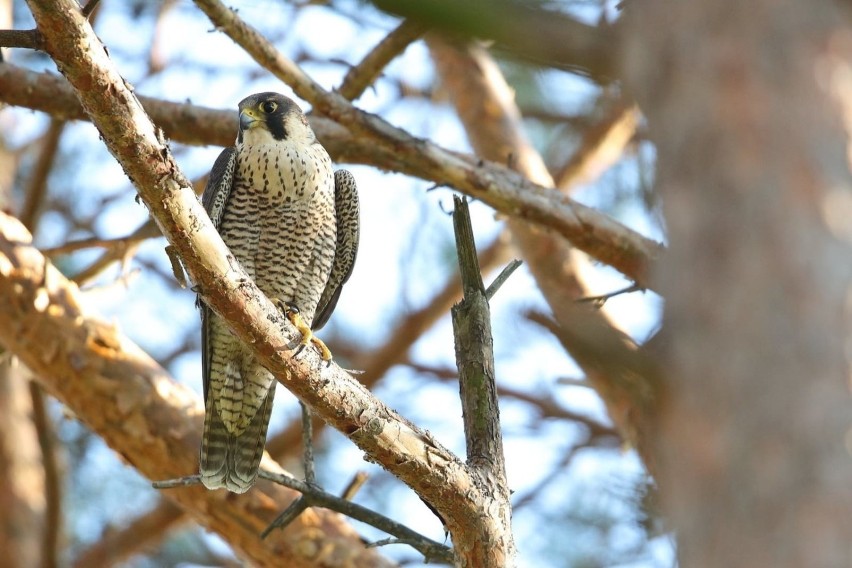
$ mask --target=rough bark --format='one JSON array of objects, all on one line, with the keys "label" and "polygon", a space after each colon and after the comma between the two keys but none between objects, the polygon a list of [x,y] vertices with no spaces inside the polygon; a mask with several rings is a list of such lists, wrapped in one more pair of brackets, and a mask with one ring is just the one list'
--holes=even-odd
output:
[{"label": "rough bark", "polygon": [[453,221],[460,273],[465,297],[451,309],[456,361],[459,372],[459,385],[466,445],[467,463],[475,482],[482,488],[483,500],[480,510],[489,512],[471,517],[468,522],[471,529],[454,536],[454,546],[459,567],[508,568],[515,566],[515,548],[511,527],[510,491],[507,483],[495,376],[490,309],[481,276],[467,203],[457,195],[454,199]]},{"label": "rough bark", "polygon": [[[488,204],[506,215],[525,220],[559,234],[599,261],[612,266],[630,278],[647,285],[648,268],[663,252],[662,246],[615,221],[610,217],[561,195],[555,190],[531,182],[505,166],[447,150],[393,127],[377,117],[357,110],[341,97],[334,96],[347,112],[340,111],[330,119],[312,115],[311,124],[321,142],[337,162],[361,163],[426,179],[438,185],[447,185]],[[232,144],[237,130],[236,113],[232,110],[217,110],[141,97],[142,106],[166,136],[188,144]],[[0,100],[46,112],[62,119],[82,119],[86,116],[66,82],[54,76],[26,71],[0,62]],[[262,36],[252,36],[252,41],[260,41]]]},{"label": "rough bark", "polygon": [[672,2],[652,0],[627,4],[629,37],[624,54],[625,75],[645,114],[658,152],[657,186],[662,196],[671,247],[654,278],[666,298],[662,363],[668,374],[656,442],[663,502],[677,536],[681,566],[849,566],[852,507],[852,462],[849,443],[852,423],[849,377],[852,178],[849,169],[852,52],[849,14],[832,1]]}]

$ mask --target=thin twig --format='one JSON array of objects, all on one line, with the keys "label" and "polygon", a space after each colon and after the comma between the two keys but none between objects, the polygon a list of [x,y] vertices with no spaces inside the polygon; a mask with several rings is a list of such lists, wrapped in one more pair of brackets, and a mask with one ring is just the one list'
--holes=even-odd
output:
[{"label": "thin twig", "polygon": [[85,18],[89,19],[99,4],[100,0],[89,0],[86,5],[82,9],[82,13]]},{"label": "thin twig", "polygon": [[311,485],[316,484],[313,445],[313,423],[310,408],[300,401],[302,430],[303,454],[303,461],[305,482]]},{"label": "thin twig", "polygon": [[512,274],[515,270],[523,264],[522,260],[513,259],[498,275],[485,291],[486,299],[490,301],[499,289]]},{"label": "thin twig", "polygon": [[605,294],[580,298],[576,300],[579,303],[590,303],[597,307],[601,307],[610,299],[617,296],[639,291],[643,292],[647,289],[635,283],[624,288]]},{"label": "thin twig", "polygon": [[357,99],[376,79],[387,65],[425,32],[426,27],[418,23],[405,20],[369,52],[358,65],[351,68],[344,78],[340,86],[337,90],[340,95],[351,101]]},{"label": "thin twig", "polygon": [[51,257],[72,253],[77,251],[91,248],[118,249],[123,252],[129,245],[137,243],[151,237],[149,236],[139,235],[135,234],[124,237],[105,239],[95,237],[73,241],[69,241],[61,245],[53,247],[42,249],[42,254]]},{"label": "thin twig", "polygon": [[340,498],[346,500],[351,501],[367,480],[369,476],[365,471],[358,471],[353,477],[341,493]]},{"label": "thin twig", "polygon": [[29,229],[31,233],[35,234],[40,210],[47,192],[47,179],[56,157],[59,146],[59,142],[66,123],[64,121],[53,119],[42,137],[40,150],[25,190],[25,200],[18,219]]},{"label": "thin twig", "polygon": [[36,29],[30,30],[0,30],[0,46],[11,48],[21,48],[43,51],[43,38],[40,32]]},{"label": "thin twig", "polygon": [[289,505],[278,517],[263,530],[260,535],[260,539],[265,539],[270,533],[276,529],[281,529],[285,528],[297,518],[302,513],[310,507],[309,500],[304,494]]},{"label": "thin twig", "polygon": [[[292,476],[271,472],[261,469],[258,476],[300,492],[309,505],[325,508],[345,515],[351,518],[367,524],[405,541],[422,554],[427,560],[448,563],[452,563],[453,557],[451,549],[442,544],[425,537],[407,527],[371,510],[326,492],[316,487],[300,481]],[[274,527],[270,526],[267,531]]]},{"label": "thin twig", "polygon": [[197,474],[165,480],[161,480],[155,481],[151,484],[154,489],[169,489],[193,486],[201,484],[201,476]]}]

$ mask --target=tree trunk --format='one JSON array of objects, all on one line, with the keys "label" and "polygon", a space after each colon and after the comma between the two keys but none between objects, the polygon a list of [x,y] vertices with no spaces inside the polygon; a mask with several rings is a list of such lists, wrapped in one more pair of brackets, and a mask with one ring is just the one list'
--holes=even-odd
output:
[{"label": "tree trunk", "polygon": [[849,139],[842,127],[852,111],[849,88],[852,46],[847,14],[840,14],[834,1],[699,2],[649,0],[627,4],[628,35],[623,51],[628,82],[647,117],[658,152],[658,187],[663,199],[671,246],[653,278],[667,300],[662,335],[663,365],[668,377],[656,441],[663,502],[677,535],[681,566],[851,566],[852,462],[848,335],[852,221],[852,185],[848,161]]}]

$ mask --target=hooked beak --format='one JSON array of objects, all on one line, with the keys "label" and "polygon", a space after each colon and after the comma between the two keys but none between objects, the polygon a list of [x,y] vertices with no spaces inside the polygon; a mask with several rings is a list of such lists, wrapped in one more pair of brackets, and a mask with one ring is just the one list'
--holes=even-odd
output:
[{"label": "hooked beak", "polygon": [[256,122],[257,123],[262,120],[250,109],[245,109],[240,112],[239,119],[240,129],[244,131],[254,127]]}]

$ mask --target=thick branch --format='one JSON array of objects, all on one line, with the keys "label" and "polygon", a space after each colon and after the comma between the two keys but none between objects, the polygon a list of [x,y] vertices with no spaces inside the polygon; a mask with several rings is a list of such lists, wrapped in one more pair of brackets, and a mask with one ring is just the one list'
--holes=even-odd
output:
[{"label": "thick branch", "polygon": [[[349,113],[371,128],[366,136],[351,122],[339,124],[322,117],[311,116],[311,124],[321,142],[337,161],[368,164],[429,180],[439,185],[451,186],[471,197],[483,201],[508,216],[541,225],[565,237],[575,246],[601,262],[610,265],[645,287],[648,268],[663,252],[663,246],[620,224],[608,216],[571,200],[555,191],[533,183],[506,167],[470,156],[448,151],[391,126],[379,118],[355,109],[341,97],[328,94],[335,100],[342,101]],[[140,97],[145,109],[167,136],[182,143],[231,145],[238,125],[236,113]],[[63,119],[82,119],[87,118],[70,87],[58,77],[30,72],[0,62],[0,101],[44,111]]]}]

